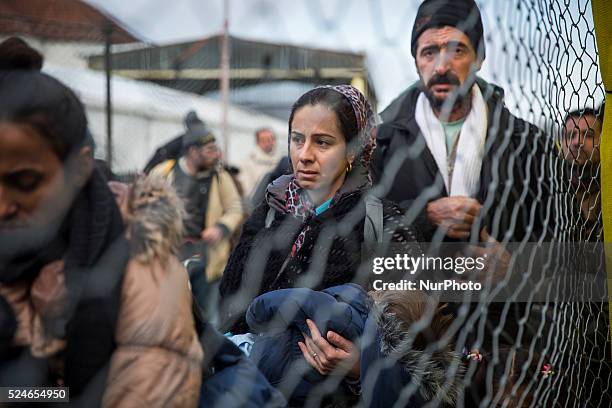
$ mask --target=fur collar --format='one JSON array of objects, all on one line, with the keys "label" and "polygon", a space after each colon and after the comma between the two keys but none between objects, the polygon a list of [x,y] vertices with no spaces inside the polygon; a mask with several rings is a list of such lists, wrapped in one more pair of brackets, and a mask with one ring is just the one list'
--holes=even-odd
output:
[{"label": "fur collar", "polygon": [[[420,350],[415,347],[415,335],[408,332],[402,328],[403,324],[395,314],[386,310],[386,303],[372,303],[371,316],[375,321],[380,342],[380,351],[382,355],[389,357],[397,362],[408,375],[411,381],[417,384],[420,393],[425,400],[431,401],[437,398],[443,403],[454,406],[459,398],[461,390],[461,380],[465,370],[460,353],[455,352],[451,344],[438,347],[432,350]],[[453,380],[448,382],[447,373],[455,371]]]},{"label": "fur collar", "polygon": [[128,200],[126,221],[128,225],[128,235],[131,245],[131,255],[142,262],[147,263],[157,259],[165,260],[177,250],[182,241],[184,212],[184,205],[168,181],[158,176],[148,176],[136,180],[131,189]]}]

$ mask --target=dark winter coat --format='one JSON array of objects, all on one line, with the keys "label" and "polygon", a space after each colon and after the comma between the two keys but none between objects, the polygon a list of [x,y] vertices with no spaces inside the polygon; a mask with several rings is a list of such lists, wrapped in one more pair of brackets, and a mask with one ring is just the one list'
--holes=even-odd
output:
[{"label": "dark winter coat", "polygon": [[[402,329],[402,325],[395,314],[387,310],[384,304],[376,304],[360,286],[352,284],[346,284],[319,291],[302,288],[287,289],[270,292],[256,298],[247,311],[247,321],[252,331],[264,334],[256,338],[250,357],[270,382],[284,392],[292,405],[303,406],[312,392],[322,392],[319,384],[330,378],[321,375],[308,365],[297,345],[298,341],[303,341],[302,332],[310,333],[305,319],[312,319],[321,333],[332,330],[361,347],[360,362],[362,401],[366,407],[391,407],[400,398],[404,389],[412,384],[417,384],[402,406],[419,407],[434,399],[438,394],[441,403],[453,404],[458,398],[459,377],[464,372],[459,357],[449,346],[424,355],[423,351],[415,349],[411,339]],[[449,368],[455,364],[455,381],[449,382],[447,391],[443,391]]]},{"label": "dark winter coat", "polygon": [[[301,333],[310,333],[305,319],[312,319],[321,334],[331,330],[354,342],[360,337],[369,311],[368,296],[360,286],[353,284],[346,284],[319,291],[303,288],[285,289],[269,292],[258,297],[252,302],[247,312],[246,321],[253,332],[265,334],[257,337],[252,349],[250,357],[272,385],[282,390],[293,405],[304,405],[312,389],[315,385],[324,381],[326,377],[321,375],[307,364],[297,344],[304,339]],[[295,386],[295,374],[301,372],[301,367],[306,372]]]},{"label": "dark winter coat", "polygon": [[[533,125],[512,115],[505,106],[502,89],[478,79],[477,83],[487,104],[488,114],[488,128],[480,177],[480,186],[475,198],[484,207],[479,230],[486,226],[489,233],[501,241],[507,234],[510,241],[534,240],[552,233],[552,190],[553,182],[551,173],[548,169],[553,158],[553,143],[548,143],[544,134]],[[425,220],[425,209],[427,202],[449,196],[434,158],[427,146],[415,118],[416,102],[422,90],[420,83],[416,83],[397,98],[381,114],[384,122],[377,130],[377,148],[374,152],[371,171],[375,182],[381,181],[384,173],[389,180],[384,184],[389,187],[386,198],[398,203],[402,208],[408,209],[414,204],[421,228],[429,241],[436,229]],[[389,173],[400,163],[399,169],[392,178]]]},{"label": "dark winter coat", "polygon": [[[306,222],[310,229],[300,250],[294,257],[290,257],[291,247],[303,225],[296,218],[282,211],[282,203],[288,176],[283,176],[272,184],[271,190],[276,199],[270,204],[265,200],[258,206],[244,225],[241,237],[228,262],[220,284],[220,291],[223,302],[221,309],[222,328],[236,334],[248,332],[248,328],[244,319],[244,314],[251,301],[257,296],[273,290],[296,287],[308,287],[319,290],[354,281],[367,286],[372,270],[357,273],[362,260],[362,246],[364,239],[365,205],[363,199],[367,190],[354,190],[341,196],[333,206],[318,216],[310,218]],[[383,225],[392,242],[414,243],[418,241],[418,230],[404,222],[401,208],[383,199]],[[271,205],[274,209],[274,218],[269,228],[266,228],[266,218]],[[413,251],[407,247],[408,254]]]},{"label": "dark winter coat", "polygon": [[230,407],[266,407],[273,408],[286,406],[286,401],[282,394],[271,385],[257,368],[239,348],[217,331],[209,324],[199,320],[198,331],[200,335],[200,340],[208,353],[205,357],[204,365],[208,368],[205,372],[200,394],[199,408]]},{"label": "dark winter coat", "polygon": [[[501,241],[505,238],[510,241],[533,241],[550,239],[555,233],[554,188],[558,183],[550,169],[554,160],[554,144],[546,139],[546,135],[529,123],[512,115],[504,104],[503,90],[479,78],[477,82],[487,106],[488,116],[488,128],[480,176],[480,187],[474,198],[482,205],[481,216],[476,219],[479,231],[486,227],[491,236]],[[420,82],[410,87],[386,108],[381,115],[384,122],[377,130],[377,147],[373,156],[371,172],[375,181],[382,181],[389,189],[385,197],[396,202],[410,213],[417,213],[416,222],[429,242],[437,229],[427,221],[425,211],[427,203],[448,196],[441,173],[421,133],[415,117],[417,99],[423,91]],[[513,303],[500,336],[501,343],[513,344],[519,329],[518,322],[524,312],[524,305]],[[489,343],[500,320],[503,304],[492,304],[489,309],[486,330],[485,348]],[[400,168],[391,177],[391,168]],[[383,172],[388,181],[383,180]],[[457,306],[450,304],[451,310]]]}]

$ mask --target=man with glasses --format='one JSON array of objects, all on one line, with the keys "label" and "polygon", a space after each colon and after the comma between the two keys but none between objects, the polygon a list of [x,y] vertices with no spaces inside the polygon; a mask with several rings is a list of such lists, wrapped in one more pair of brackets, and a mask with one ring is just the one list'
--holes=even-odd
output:
[{"label": "man with glasses", "polygon": [[[221,154],[213,134],[204,122],[200,121],[188,128],[187,132],[182,136],[182,156],[177,160],[166,160],[155,167],[150,173],[161,175],[171,181],[179,195],[184,200],[186,215],[184,221],[185,243],[181,250],[180,259],[200,260],[189,268],[193,291],[201,306],[210,305],[211,301],[204,293],[200,285],[195,283],[205,277],[209,284],[216,284],[221,277],[231,249],[229,239],[234,231],[239,228],[243,218],[243,211],[240,196],[231,175],[219,165]],[[215,289],[207,291],[211,296],[217,292]]]}]

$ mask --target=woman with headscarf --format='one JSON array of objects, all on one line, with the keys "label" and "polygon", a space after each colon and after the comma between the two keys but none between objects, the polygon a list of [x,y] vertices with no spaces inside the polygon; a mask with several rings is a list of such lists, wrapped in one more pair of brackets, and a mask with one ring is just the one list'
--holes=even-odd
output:
[{"label": "woman with headscarf", "polygon": [[[369,277],[358,273],[362,258],[366,218],[366,201],[371,185],[368,168],[375,145],[375,116],[365,97],[356,88],[346,85],[317,87],[302,95],[293,106],[289,121],[289,154],[293,174],[281,176],[268,186],[265,199],[254,211],[243,227],[242,235],[227,264],[220,287],[223,304],[223,328],[235,334],[249,332],[243,314],[253,298],[261,294],[279,289],[295,287],[308,287],[318,290],[350,282],[366,284]],[[387,241],[408,243],[417,241],[417,231],[403,221],[403,212],[393,203],[381,200],[382,220]],[[345,349],[352,347],[352,343],[333,333],[324,340],[337,345],[339,352],[316,369],[323,373],[328,373],[343,360],[350,359]]]},{"label": "woman with headscarf", "polygon": [[95,165],[87,133],[87,122],[83,105],[72,91],[52,77],[39,72],[41,56],[20,40],[12,39],[0,46],[0,227],[0,386],[68,387],[72,406],[197,406],[202,374],[203,351],[197,335],[186,271],[173,254],[181,238],[182,223],[180,201],[164,183],[153,179],[137,181],[124,204],[126,224],[105,179]]}]

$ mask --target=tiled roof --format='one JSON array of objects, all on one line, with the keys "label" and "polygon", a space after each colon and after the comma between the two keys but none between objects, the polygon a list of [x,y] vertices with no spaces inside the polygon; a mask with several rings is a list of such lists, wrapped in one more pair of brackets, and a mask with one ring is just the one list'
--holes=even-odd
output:
[{"label": "tiled roof", "polygon": [[118,21],[83,1],[75,0],[1,0],[0,5],[0,34],[30,35],[54,40],[87,41],[104,42],[103,27],[111,27],[113,31],[112,38],[113,43],[126,43],[139,41],[139,39],[122,27]]}]

